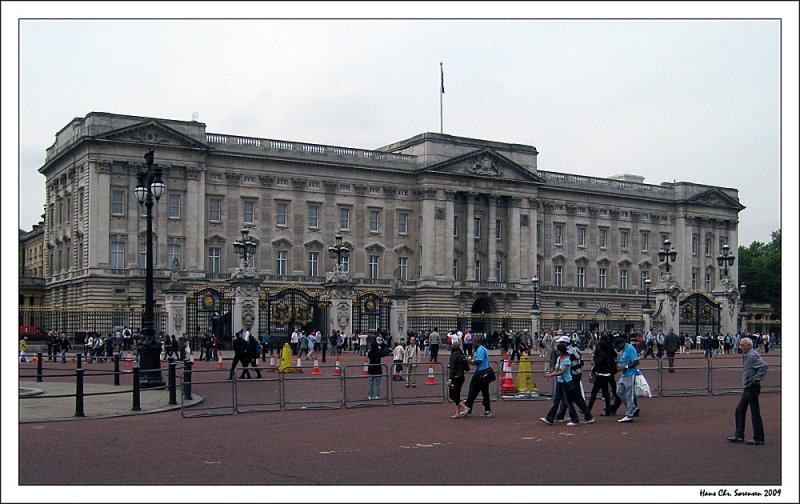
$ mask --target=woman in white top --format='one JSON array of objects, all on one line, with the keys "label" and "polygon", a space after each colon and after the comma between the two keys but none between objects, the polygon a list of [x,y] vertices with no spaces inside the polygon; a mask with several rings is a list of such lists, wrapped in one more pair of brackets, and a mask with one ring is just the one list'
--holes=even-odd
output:
[{"label": "woman in white top", "polygon": [[403,368],[403,360],[405,353],[405,349],[402,342],[396,344],[393,353],[394,370],[393,377],[393,381],[402,381],[401,373]]}]

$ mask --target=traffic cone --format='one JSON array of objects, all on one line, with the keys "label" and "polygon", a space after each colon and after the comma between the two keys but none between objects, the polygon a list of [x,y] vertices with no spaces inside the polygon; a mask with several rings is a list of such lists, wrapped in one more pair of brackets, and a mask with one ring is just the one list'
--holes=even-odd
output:
[{"label": "traffic cone", "polygon": [[270,354],[270,363],[269,365],[270,369],[274,371],[277,367],[275,359],[274,354]]},{"label": "traffic cone", "polygon": [[32,359],[32,363],[38,363],[38,359],[35,355]]},{"label": "traffic cone", "polygon": [[514,381],[513,376],[513,362],[509,361],[507,365],[506,371],[504,376],[502,382],[501,390],[503,394],[515,394],[517,391],[517,387]]},{"label": "traffic cone", "polygon": [[295,372],[302,373],[302,360],[299,354],[298,353],[297,364],[295,370]]},{"label": "traffic cone", "polygon": [[319,362],[317,358],[315,358],[314,361],[314,367],[311,374],[314,375],[321,375],[321,373],[319,367]]},{"label": "traffic cone", "polygon": [[133,362],[132,353],[129,351],[126,359],[125,366],[129,366],[128,367],[132,366],[132,360]]},{"label": "traffic cone", "polygon": [[223,359],[222,354],[221,352],[218,352],[218,361],[217,366],[219,369],[223,369],[224,367]]},{"label": "traffic cone", "polygon": [[364,359],[364,368],[363,366],[362,376],[369,376],[368,369],[368,359],[366,356]]},{"label": "traffic cone", "polygon": [[430,363],[429,366],[428,375],[426,383],[426,385],[435,385],[436,383],[433,367],[432,363]]},{"label": "traffic cone", "polygon": [[341,358],[337,355],[336,361],[336,365],[335,370],[333,376],[341,376],[340,359]]}]

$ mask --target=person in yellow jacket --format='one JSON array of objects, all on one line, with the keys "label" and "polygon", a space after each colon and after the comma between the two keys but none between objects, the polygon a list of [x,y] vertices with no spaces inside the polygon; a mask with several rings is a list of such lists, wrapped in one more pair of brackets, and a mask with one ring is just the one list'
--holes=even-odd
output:
[{"label": "person in yellow jacket", "polygon": [[27,342],[27,337],[22,337],[24,338],[19,341],[19,351],[20,361],[23,362],[27,362],[26,352],[29,350]]}]

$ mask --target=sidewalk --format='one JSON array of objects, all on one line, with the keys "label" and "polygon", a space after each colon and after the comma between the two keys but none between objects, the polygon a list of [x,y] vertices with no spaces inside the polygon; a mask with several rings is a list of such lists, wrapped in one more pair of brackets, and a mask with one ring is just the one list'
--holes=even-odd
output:
[{"label": "sidewalk", "polygon": [[[84,393],[115,392],[121,393],[93,396],[84,396],[83,407],[85,417],[75,417],[76,397],[47,397],[55,395],[75,394],[75,382],[37,381],[20,381],[19,418],[19,423],[41,422],[105,418],[155,413],[179,409],[181,405],[180,388],[176,392],[177,405],[169,405],[169,392],[163,389],[155,390],[142,389],[140,395],[140,411],[132,411],[133,399],[130,387],[94,384],[84,384]],[[184,400],[184,405],[194,405],[203,401],[203,397],[195,393],[190,400]]]}]

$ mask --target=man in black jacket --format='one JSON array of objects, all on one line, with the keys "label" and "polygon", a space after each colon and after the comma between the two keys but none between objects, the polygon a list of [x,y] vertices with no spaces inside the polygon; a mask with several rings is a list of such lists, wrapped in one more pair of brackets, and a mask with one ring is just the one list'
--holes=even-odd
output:
[{"label": "man in black jacket", "polygon": [[664,349],[667,355],[668,363],[668,373],[674,373],[674,358],[675,354],[678,350],[679,346],[679,338],[673,331],[671,327],[669,332],[664,338]]}]

